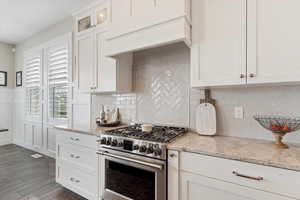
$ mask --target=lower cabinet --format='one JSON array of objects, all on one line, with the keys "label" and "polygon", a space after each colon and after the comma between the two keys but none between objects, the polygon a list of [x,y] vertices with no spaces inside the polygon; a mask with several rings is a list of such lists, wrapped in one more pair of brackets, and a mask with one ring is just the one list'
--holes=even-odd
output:
[{"label": "lower cabinet", "polygon": [[281,169],[231,160],[192,153],[172,151],[168,151],[168,200],[295,200],[300,198],[300,193],[299,189],[300,185],[299,179],[300,177],[300,173],[295,171]]},{"label": "lower cabinet", "polygon": [[254,189],[223,181],[191,173],[181,172],[181,197],[180,195],[181,200],[292,200],[292,198],[285,197],[269,193]]},{"label": "lower cabinet", "polygon": [[98,199],[98,160],[96,152],[97,146],[97,140],[96,136],[87,135],[65,131],[61,131],[57,136],[56,169],[56,181],[63,186],[84,197],[90,200],[94,200]]}]

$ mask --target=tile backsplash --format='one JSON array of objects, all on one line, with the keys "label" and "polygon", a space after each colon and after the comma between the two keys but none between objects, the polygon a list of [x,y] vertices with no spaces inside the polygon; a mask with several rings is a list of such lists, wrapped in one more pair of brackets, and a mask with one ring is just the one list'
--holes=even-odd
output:
[{"label": "tile backsplash", "polygon": [[163,124],[189,127],[189,121],[188,117],[189,101],[189,50],[183,43],[139,52],[134,54],[133,83],[134,93],[130,94],[108,95],[98,95],[93,97],[93,101],[96,112],[95,114],[98,114],[102,104],[107,105],[110,107],[119,107],[122,115],[123,121],[130,122],[130,121],[151,123],[158,124]]},{"label": "tile backsplash", "polygon": [[[165,124],[177,126],[185,126],[195,129],[195,109],[203,95],[203,90],[194,89],[190,88],[190,53],[188,48],[182,43],[162,47],[143,51],[135,53],[134,58],[133,77],[134,75],[134,88],[133,93],[128,94],[106,95],[97,95],[93,96],[93,117],[98,116],[102,105],[106,105],[112,108],[119,106],[123,121],[128,122],[132,121],[159,124]],[[217,100],[217,106],[218,134],[221,135],[243,137],[261,139],[273,140],[272,134],[262,128],[254,121],[252,116],[257,113],[268,114],[278,114],[300,116],[300,86],[260,86],[256,87],[241,87],[212,89],[212,97]],[[243,120],[234,119],[234,108],[237,106],[243,106],[245,112],[245,116]],[[289,135],[285,138],[288,142],[300,143],[300,132],[296,132]]]}]

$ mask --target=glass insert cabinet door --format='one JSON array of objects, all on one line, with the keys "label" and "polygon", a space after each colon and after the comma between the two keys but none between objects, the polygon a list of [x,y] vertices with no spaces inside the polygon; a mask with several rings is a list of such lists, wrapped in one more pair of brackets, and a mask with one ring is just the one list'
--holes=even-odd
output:
[{"label": "glass insert cabinet door", "polygon": [[77,23],[78,23],[78,32],[81,32],[86,30],[90,28],[91,28],[92,24],[91,20],[91,16],[88,16],[84,17],[80,19],[79,19]]},{"label": "glass insert cabinet door", "polygon": [[100,8],[102,9],[97,9],[96,12],[96,25],[100,25],[105,24],[108,20],[108,8]]}]

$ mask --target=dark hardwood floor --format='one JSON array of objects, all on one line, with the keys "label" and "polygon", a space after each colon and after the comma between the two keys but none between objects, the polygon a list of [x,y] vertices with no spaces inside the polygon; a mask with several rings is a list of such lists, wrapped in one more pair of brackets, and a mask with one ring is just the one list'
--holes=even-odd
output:
[{"label": "dark hardwood floor", "polygon": [[44,156],[43,158],[35,159],[32,158],[31,155],[36,153],[15,145],[0,146],[0,200],[85,200],[85,199],[55,183],[55,160],[51,158]]}]

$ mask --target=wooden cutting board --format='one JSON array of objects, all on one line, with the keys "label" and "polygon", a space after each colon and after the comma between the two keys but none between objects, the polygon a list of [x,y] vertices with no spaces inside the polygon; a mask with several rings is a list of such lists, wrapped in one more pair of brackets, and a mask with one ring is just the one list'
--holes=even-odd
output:
[{"label": "wooden cutting board", "polygon": [[214,105],[209,103],[201,103],[196,109],[196,131],[201,135],[207,135],[212,136],[210,135],[215,135],[217,131],[216,130],[216,110]]}]

